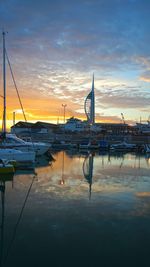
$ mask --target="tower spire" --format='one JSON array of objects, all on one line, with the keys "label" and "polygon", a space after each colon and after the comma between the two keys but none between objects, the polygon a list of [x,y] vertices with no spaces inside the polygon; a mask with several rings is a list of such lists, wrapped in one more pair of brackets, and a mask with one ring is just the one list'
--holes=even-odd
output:
[{"label": "tower spire", "polygon": [[92,92],[91,105],[91,123],[94,124],[95,122],[95,100],[94,85],[94,72],[93,74],[92,88]]},{"label": "tower spire", "polygon": [[84,106],[86,117],[87,115],[87,120],[90,124],[94,124],[95,122],[95,100],[94,85],[94,74],[93,72],[92,87],[90,93],[88,95],[85,100]]}]

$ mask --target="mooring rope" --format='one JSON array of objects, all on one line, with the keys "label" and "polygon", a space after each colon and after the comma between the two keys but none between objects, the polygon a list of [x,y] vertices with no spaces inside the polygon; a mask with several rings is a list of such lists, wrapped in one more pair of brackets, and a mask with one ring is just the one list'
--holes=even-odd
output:
[{"label": "mooring rope", "polygon": [[17,86],[14,76],[13,71],[11,66],[10,61],[8,57],[8,55],[6,49],[5,50],[6,58],[8,63],[12,78],[14,84],[17,94],[19,101],[23,114],[25,121],[27,122],[26,116],[24,110],[21,100]]},{"label": "mooring rope", "polygon": [[18,219],[14,228],[14,229],[13,233],[12,238],[8,247],[4,261],[4,265],[5,264],[8,258],[9,254],[10,251],[16,236],[17,230],[18,227],[22,217],[23,212],[25,208],[26,203],[30,193],[33,183],[35,179],[36,175],[34,175],[30,185],[26,196],[22,207],[21,210],[20,214],[19,215]]}]

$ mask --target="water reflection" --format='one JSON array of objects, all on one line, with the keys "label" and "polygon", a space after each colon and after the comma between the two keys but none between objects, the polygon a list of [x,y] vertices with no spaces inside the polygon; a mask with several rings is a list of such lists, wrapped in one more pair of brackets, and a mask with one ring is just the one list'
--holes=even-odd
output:
[{"label": "water reflection", "polygon": [[3,258],[4,254],[3,256],[4,244],[4,226],[5,210],[5,195],[6,183],[11,181],[12,183],[12,187],[13,185],[13,174],[0,174],[0,185],[1,201],[1,217],[0,232],[1,236],[0,243],[0,266],[2,266],[3,262]]},{"label": "water reflection", "polygon": [[91,199],[92,184],[93,172],[93,160],[94,156],[91,152],[85,159],[83,163],[83,173],[85,178],[89,184],[89,199]]},{"label": "water reflection", "polygon": [[64,177],[64,151],[62,151],[62,171],[61,180],[59,181],[60,185],[64,185],[65,182]]},{"label": "water reflection", "polygon": [[[4,228],[5,210],[5,196],[6,182],[11,182],[12,184],[12,189],[14,189],[14,174],[6,174],[0,175],[0,182],[1,200],[1,234],[0,253],[0,266],[5,266],[6,263],[7,265],[7,261],[12,248],[14,244],[17,233],[18,227],[21,221],[22,217],[27,201],[34,182],[36,177],[36,176],[35,172],[31,180],[27,191],[25,195],[25,197],[19,211],[15,224],[14,223],[12,234],[10,239],[4,251],[4,245],[5,233]],[[20,171],[20,175],[23,174],[24,176],[24,172],[21,170]],[[18,176],[16,175],[15,175],[16,177]],[[4,253],[5,250],[5,255]]]},{"label": "water reflection", "polygon": [[[48,162],[46,166],[36,166],[35,171],[37,174],[38,185],[36,188],[36,192],[44,195],[45,197],[46,191],[49,195],[46,197],[50,197],[52,193],[54,197],[59,198],[74,199],[78,196],[79,199],[83,199],[87,198],[87,193],[89,190],[89,199],[91,199],[91,191],[93,201],[97,199],[99,193],[108,195],[114,197],[120,192],[124,193],[126,197],[128,193],[145,190],[146,186],[145,177],[149,177],[149,170],[148,159],[143,155],[131,153],[106,153],[99,154],[94,152],[90,153],[82,154],[77,151],[70,153],[63,151],[53,153],[53,156],[56,160],[51,163]],[[148,179],[146,183],[149,183]]]},{"label": "water reflection", "polygon": [[[126,191],[137,190],[136,188],[140,182],[144,187],[145,183],[141,183],[145,176],[149,178],[149,167],[147,158],[144,155],[127,153],[114,153],[110,154],[106,153],[98,154],[93,152],[91,153],[82,154],[77,151],[73,153],[69,153],[65,151],[61,151],[54,154],[55,161],[51,163],[47,162],[47,165],[43,166],[37,165],[35,169],[37,176],[38,182],[41,187],[40,188],[41,193],[49,192],[50,194],[52,191],[55,196],[64,197],[64,194],[69,199],[77,196],[81,198],[85,198],[88,187],[89,189],[89,198],[91,198],[91,188],[94,195],[99,192],[108,194]],[[63,184],[63,189],[60,188]],[[38,193],[38,187],[37,190]]]},{"label": "water reflection", "polygon": [[[35,170],[21,171],[15,174],[13,180],[14,186],[13,191],[8,182],[7,193],[8,198],[7,207],[7,230],[5,238],[5,245],[8,255],[6,263],[6,267],[13,266],[17,267],[36,266],[99,266],[99,258],[102,266],[118,266],[112,263],[119,257],[119,266],[135,266],[133,262],[138,263],[136,252],[144,257],[147,250],[150,244],[150,232],[149,228],[150,218],[150,198],[149,159],[145,155],[126,153],[105,153],[99,154],[94,152],[90,153],[82,154],[76,151],[70,153],[63,151],[53,153],[55,161],[51,162],[45,158],[38,159]],[[1,237],[1,244],[4,245],[4,225],[5,183],[1,178],[1,204],[2,208]],[[4,246],[1,246],[1,262],[4,258]],[[123,265],[124,255],[127,255],[128,261]],[[140,266],[144,266],[142,261]],[[115,253],[119,250],[119,254]]]}]

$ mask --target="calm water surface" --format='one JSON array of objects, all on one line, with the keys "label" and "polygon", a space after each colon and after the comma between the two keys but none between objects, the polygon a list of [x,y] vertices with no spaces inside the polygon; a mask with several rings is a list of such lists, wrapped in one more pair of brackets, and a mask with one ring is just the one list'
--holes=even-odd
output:
[{"label": "calm water surface", "polygon": [[60,151],[53,154],[55,161],[50,162],[45,158],[39,158],[33,171],[17,171],[13,178],[9,177],[1,177],[1,203],[0,207],[1,211],[0,246],[0,266],[13,266],[17,267],[32,266],[61,266],[103,266],[149,266],[150,244],[150,159],[144,155],[126,154],[113,154],[109,155],[87,154]]}]

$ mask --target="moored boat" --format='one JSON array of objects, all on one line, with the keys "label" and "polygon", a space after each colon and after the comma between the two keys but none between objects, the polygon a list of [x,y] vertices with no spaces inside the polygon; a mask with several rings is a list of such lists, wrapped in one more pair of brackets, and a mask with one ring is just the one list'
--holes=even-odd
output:
[{"label": "moored boat", "polygon": [[88,149],[89,147],[89,141],[82,141],[79,145],[79,149]]},{"label": "moored boat", "polygon": [[45,143],[39,142],[27,142],[18,137],[14,134],[6,133],[4,137],[3,138],[3,134],[1,137],[0,148],[10,148],[19,149],[19,150],[28,152],[29,151],[34,151],[36,155],[37,156],[45,154],[49,149],[50,147],[50,145]]},{"label": "moored boat", "polygon": [[105,140],[101,140],[99,143],[99,149],[102,150],[108,150],[109,149],[109,145],[107,141]]},{"label": "moored boat", "polygon": [[144,149],[146,153],[150,153],[150,145],[149,144],[145,144]]},{"label": "moored boat", "polygon": [[[3,122],[2,133],[0,137],[0,146],[1,152],[2,154],[2,149],[5,149],[4,154],[6,155],[7,153],[13,155],[17,155],[17,154],[16,150],[24,151],[27,153],[29,153],[29,162],[30,160],[32,161],[33,157],[35,158],[34,154],[39,155],[41,155],[45,153],[49,150],[50,145],[48,145],[44,143],[39,142],[39,143],[30,142],[26,142],[19,138],[14,134],[11,134],[7,133],[6,128],[7,130],[6,123],[6,109],[7,105],[6,100],[6,60],[8,61],[8,65],[9,65],[13,80],[14,80],[13,73],[12,75],[12,70],[10,64],[7,53],[6,54],[5,39],[5,34],[4,30],[2,34],[3,38]],[[25,159],[28,156],[24,154]],[[10,149],[12,149],[12,152],[13,153],[10,153]],[[20,154],[21,158],[23,158],[22,155],[23,154]],[[6,149],[9,149],[9,151],[6,151]],[[14,150],[15,148],[15,151],[13,151]]]},{"label": "moored boat", "polygon": [[89,141],[88,146],[89,149],[99,149],[99,143],[97,141],[93,140],[94,141]]},{"label": "moored boat", "polygon": [[51,145],[52,149],[59,149],[57,150],[62,149],[67,149],[71,147],[71,146],[70,142],[63,141],[59,140],[54,140],[52,143],[52,147]]},{"label": "moored boat", "polygon": [[0,160],[0,174],[13,174],[15,171],[15,169],[13,165],[9,163],[5,162],[5,160]]},{"label": "moored boat", "polygon": [[0,158],[2,159],[6,159],[7,161],[10,160],[14,160],[21,164],[22,163],[27,164],[31,163],[32,165],[35,161],[35,152],[30,151],[28,152],[22,151],[15,149],[0,149]]},{"label": "moored boat", "polygon": [[122,142],[110,145],[110,150],[127,150],[132,151],[130,150],[135,150],[137,146],[134,144],[130,144],[124,141]]}]

